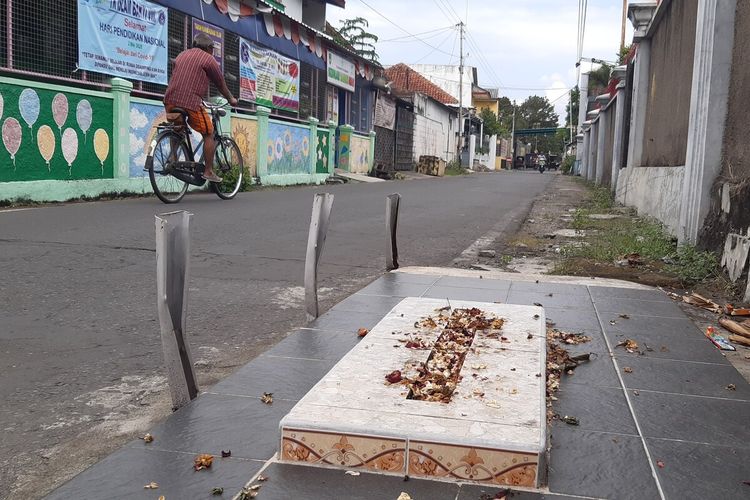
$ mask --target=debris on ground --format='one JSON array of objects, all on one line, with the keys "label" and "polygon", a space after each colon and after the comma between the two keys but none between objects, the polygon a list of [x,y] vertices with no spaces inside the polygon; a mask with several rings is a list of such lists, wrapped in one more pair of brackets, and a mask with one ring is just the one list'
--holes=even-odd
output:
[{"label": "debris on ground", "polygon": [[394,370],[385,376],[386,381],[391,384],[395,384],[401,382],[402,378],[402,374],[400,370]]},{"label": "debris on ground", "polygon": [[728,384],[726,387],[726,389],[732,391],[736,391],[736,385],[734,384]]},{"label": "debris on ground", "polygon": [[259,477],[258,475],[257,481],[262,482],[264,482],[268,480],[268,477],[261,475]]},{"label": "debris on ground", "polygon": [[144,489],[158,489],[159,487],[158,483],[152,481],[152,482],[149,483],[143,486]]},{"label": "debris on ground", "polygon": [[631,253],[623,255],[620,259],[616,260],[616,264],[622,266],[628,266],[633,267],[638,266],[643,264],[643,261],[639,253]]},{"label": "debris on ground", "polygon": [[729,319],[725,318],[719,319],[719,324],[727,330],[734,334],[749,338],[750,340],[750,328],[743,323],[739,323]]},{"label": "debris on ground", "polygon": [[731,304],[726,304],[724,310],[725,314],[732,316],[750,316],[750,308],[736,308]]},{"label": "debris on ground", "polygon": [[224,491],[225,490],[221,487],[215,487],[211,489],[211,494],[215,496],[222,495]]},{"label": "debris on ground", "polygon": [[635,340],[631,339],[627,339],[615,345],[617,347],[621,347],[625,348],[627,352],[632,353],[639,352],[639,345]]},{"label": "debris on ground", "polygon": [[226,451],[222,450],[221,451],[221,456],[222,458],[226,458],[231,457],[232,453],[231,450]]},{"label": "debris on ground", "polygon": [[357,333],[358,337],[365,337],[369,332],[370,331],[366,328],[359,328]]},{"label": "debris on ground", "polygon": [[665,463],[662,461],[660,460],[656,462],[656,463],[659,468],[663,468],[665,467]]},{"label": "debris on ground", "polygon": [[412,500],[412,498],[409,494],[405,492],[401,492],[397,499],[398,500]]},{"label": "debris on ground", "polygon": [[[713,301],[697,293],[693,292],[693,293],[681,297],[682,301],[689,304],[706,310],[715,313],[719,314],[723,312],[723,308]],[[669,296],[676,295],[677,294],[672,294]]]},{"label": "debris on ground", "polygon": [[346,475],[355,476],[359,476],[361,472],[353,471],[350,470],[345,472]]},{"label": "debris on ground", "polygon": [[154,438],[152,434],[148,433],[145,434],[145,435],[140,438],[141,439],[146,443],[150,443],[154,441]]},{"label": "debris on ground", "polygon": [[567,415],[560,417],[560,420],[565,423],[570,425],[577,426],[580,424],[579,419],[573,416],[570,416]]},{"label": "debris on ground", "polygon": [[209,454],[200,454],[194,458],[194,470],[197,471],[204,469],[210,468],[212,464],[213,459],[213,455]]},{"label": "debris on ground", "polygon": [[[708,339],[718,348],[722,350],[734,351],[737,349],[729,343],[726,338],[716,332],[714,326],[708,326],[705,334]],[[731,341],[731,335],[730,338]]]},{"label": "debris on ground", "polygon": [[504,489],[499,491],[493,495],[486,493],[482,494],[479,498],[479,500],[506,500],[511,493],[511,489]]},{"label": "debris on ground", "polygon": [[730,335],[728,339],[732,342],[746,347],[750,347],[750,339],[747,338],[742,336],[736,335]]},{"label": "debris on ground", "polygon": [[623,319],[630,319],[630,316],[627,314],[619,314],[619,317]]},{"label": "debris on ground", "polygon": [[489,258],[493,258],[497,255],[495,250],[488,249],[484,249],[479,251],[478,256],[479,254],[479,257]]},{"label": "debris on ground", "polygon": [[267,405],[271,405],[273,402],[273,393],[264,392],[261,398],[261,401]]},{"label": "debris on ground", "polygon": [[591,341],[590,337],[580,334],[565,332],[553,327],[554,323],[549,322],[547,328],[546,390],[547,410],[547,416],[548,422],[552,420],[555,415],[552,408],[552,401],[556,400],[554,394],[558,391],[561,378],[563,373],[571,374],[580,363],[590,360],[591,354],[589,353],[576,356],[571,356],[569,352],[564,348],[560,346],[559,342],[571,345],[575,345]]},{"label": "debris on ground", "polygon": [[626,373],[632,373],[633,371],[634,370],[630,367],[626,367],[628,366],[624,367],[623,371]]}]

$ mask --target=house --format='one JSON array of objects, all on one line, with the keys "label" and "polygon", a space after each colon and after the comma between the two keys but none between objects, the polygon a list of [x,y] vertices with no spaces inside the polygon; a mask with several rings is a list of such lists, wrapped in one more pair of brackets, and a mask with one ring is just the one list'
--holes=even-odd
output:
[{"label": "house", "polygon": [[475,85],[472,88],[472,105],[477,111],[479,113],[484,109],[488,109],[494,113],[499,117],[500,113],[500,107],[499,88],[490,88],[486,89]]},{"label": "house", "polygon": [[457,150],[458,128],[458,117],[456,108],[457,100],[445,91],[405,64],[397,64],[387,68],[384,74],[390,82],[392,93],[412,105],[413,118],[413,140],[411,160],[413,165],[418,162],[420,156],[426,155],[439,157],[446,161],[454,160]]},{"label": "house", "polygon": [[[264,184],[322,183],[338,167],[367,174],[373,166],[375,86],[372,81],[383,69],[327,35],[326,14],[330,8],[345,8],[345,0],[162,0],[92,3],[67,0],[33,15],[2,16],[0,22],[7,48],[0,51],[0,79],[5,112],[2,118],[6,161],[24,164],[24,168],[0,169],[0,199],[26,198],[41,201],[62,200],[107,192],[151,192],[150,184],[143,168],[148,147],[165,115],[162,100],[175,57],[189,46],[197,32],[208,34],[214,41],[214,55],[220,63],[229,89],[239,100],[239,107],[222,120],[222,130],[232,134],[239,146],[249,175]],[[23,0],[6,0],[8,11],[25,12]],[[127,51],[119,50],[123,39],[144,40]],[[61,34],[57,28],[62,25],[72,28]],[[80,16],[79,9],[90,9]]]}]

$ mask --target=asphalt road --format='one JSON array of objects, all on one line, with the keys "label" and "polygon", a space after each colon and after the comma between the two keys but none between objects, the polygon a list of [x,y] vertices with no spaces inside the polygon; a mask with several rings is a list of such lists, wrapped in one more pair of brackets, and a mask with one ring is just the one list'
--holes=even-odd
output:
[{"label": "asphalt road", "polygon": [[549,174],[503,172],[453,178],[265,190],[242,194],[229,203],[207,194],[188,195],[180,205],[167,207],[154,198],[67,204],[0,212],[0,432],[0,498],[37,498],[142,431],[171,410],[165,384],[155,300],[154,215],[178,208],[194,213],[191,225],[192,260],[187,329],[203,389],[268,348],[294,328],[305,324],[302,288],[305,250],[313,193],[323,191],[335,194],[332,220],[320,268],[322,303],[324,310],[383,273],[385,195],[398,191],[402,196],[399,232],[400,265],[448,266],[483,234],[500,235],[519,222],[552,178]]}]

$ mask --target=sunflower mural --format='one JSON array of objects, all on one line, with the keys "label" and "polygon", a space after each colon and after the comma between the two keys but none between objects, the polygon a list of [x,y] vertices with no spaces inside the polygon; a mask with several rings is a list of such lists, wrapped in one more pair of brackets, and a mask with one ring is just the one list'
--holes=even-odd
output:
[{"label": "sunflower mural", "polygon": [[269,127],[267,149],[268,175],[306,174],[310,172],[310,133],[309,128],[276,122],[270,122]]},{"label": "sunflower mural", "polygon": [[252,176],[257,176],[257,121],[238,117],[232,117],[231,125],[232,135],[240,150],[247,173]]},{"label": "sunflower mural", "polygon": [[330,148],[328,142],[329,135],[327,130],[318,130],[317,137],[315,155],[316,153],[316,173],[328,173],[328,160],[330,153]]}]

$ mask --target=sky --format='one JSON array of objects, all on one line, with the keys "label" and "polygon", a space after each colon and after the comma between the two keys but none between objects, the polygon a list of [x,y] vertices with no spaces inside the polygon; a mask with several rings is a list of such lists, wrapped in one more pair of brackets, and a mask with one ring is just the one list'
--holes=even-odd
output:
[{"label": "sky", "polygon": [[[364,16],[370,24],[369,31],[379,36],[377,51],[384,66],[397,63],[458,64],[459,51],[457,29],[437,30],[458,24],[459,18],[465,22],[468,35],[464,44],[465,64],[478,67],[479,86],[500,87],[500,94],[520,103],[529,95],[544,95],[552,102],[564,123],[568,89],[576,84],[577,74],[575,66],[577,54],[578,2],[571,0],[346,0],[346,10],[329,5],[327,18],[334,27],[339,27],[341,20]],[[589,0],[588,5],[583,57],[613,61],[619,48],[622,13],[622,0]],[[632,26],[627,22],[626,44],[632,39]],[[582,70],[587,71],[591,63],[583,62]],[[409,36],[406,32],[414,35],[431,32],[418,36],[422,41]]]}]

